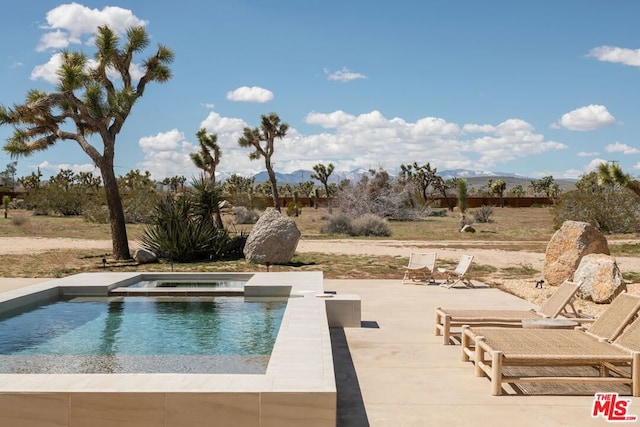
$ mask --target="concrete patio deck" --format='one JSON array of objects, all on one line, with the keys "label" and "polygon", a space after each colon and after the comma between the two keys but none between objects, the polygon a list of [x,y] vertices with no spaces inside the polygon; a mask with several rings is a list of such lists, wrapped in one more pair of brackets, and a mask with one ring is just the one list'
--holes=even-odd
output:
[{"label": "concrete patio deck", "polygon": [[[461,361],[461,349],[459,345],[442,345],[442,337],[434,335],[435,307],[531,308],[530,303],[493,288],[461,289],[448,289],[431,285],[403,285],[400,280],[325,280],[325,290],[361,295],[363,328],[332,329],[338,393],[338,426],[363,426],[388,427],[465,426],[491,425],[496,427],[585,426],[608,425],[603,418],[592,419],[591,414],[594,399],[592,395],[514,395],[492,396],[488,378],[475,377],[472,363]],[[629,414],[640,415],[640,399],[632,398]]]},{"label": "concrete patio deck", "polygon": [[[325,290],[361,295],[363,328],[331,328],[338,395],[338,427],[381,427],[474,426],[486,424],[497,427],[508,426],[588,426],[609,425],[603,418],[591,418],[593,395],[513,395],[491,396],[489,379],[475,377],[472,365],[461,361],[461,349],[458,345],[442,346],[442,338],[434,335],[435,306],[449,307],[524,308],[532,307],[529,303],[499,290],[487,288],[469,289],[448,289],[432,285],[404,285],[399,280],[325,280]],[[0,292],[46,279],[0,279]],[[624,396],[632,400],[628,411],[633,415],[640,415],[640,399]]]}]

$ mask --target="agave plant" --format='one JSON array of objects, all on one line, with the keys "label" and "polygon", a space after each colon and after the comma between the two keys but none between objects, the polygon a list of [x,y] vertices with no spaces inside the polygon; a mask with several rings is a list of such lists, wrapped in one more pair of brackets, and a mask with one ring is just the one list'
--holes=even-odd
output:
[{"label": "agave plant", "polygon": [[211,221],[203,221],[193,214],[193,204],[189,199],[167,196],[158,203],[154,210],[152,222],[146,226],[140,240],[143,247],[156,253],[158,257],[181,262],[210,258],[216,252],[215,245],[219,240],[220,230],[216,229]]}]

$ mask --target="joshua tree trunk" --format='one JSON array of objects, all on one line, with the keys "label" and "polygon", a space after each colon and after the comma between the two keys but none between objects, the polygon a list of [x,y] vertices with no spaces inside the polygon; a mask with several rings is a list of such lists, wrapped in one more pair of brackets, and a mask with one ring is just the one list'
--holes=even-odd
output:
[{"label": "joshua tree trunk", "polygon": [[272,195],[274,204],[274,208],[279,212],[281,212],[281,207],[280,207],[278,190],[276,177],[271,164],[270,159],[266,159],[266,166],[268,174],[272,189]]},{"label": "joshua tree trunk", "polygon": [[103,159],[100,168],[105,190],[107,201],[112,238],[113,255],[115,259],[131,259],[128,243],[126,224],[121,199],[117,182],[113,168],[113,159]]}]

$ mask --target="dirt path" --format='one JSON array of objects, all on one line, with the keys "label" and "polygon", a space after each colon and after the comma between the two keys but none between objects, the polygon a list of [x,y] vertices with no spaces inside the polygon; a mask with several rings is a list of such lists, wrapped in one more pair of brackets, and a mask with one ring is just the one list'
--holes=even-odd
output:
[{"label": "dirt path", "polygon": [[[467,242],[468,246],[464,249],[449,247],[453,245],[461,245],[460,241],[415,241],[340,239],[337,240],[301,240],[298,245],[297,251],[302,253],[315,252],[354,255],[383,255],[403,257],[408,257],[411,251],[436,251],[439,259],[457,260],[461,254],[466,253],[474,256],[475,262],[500,268],[523,266],[529,266],[542,272],[544,261],[544,253],[540,252],[518,251],[511,251],[500,248],[506,245],[513,245],[515,242]],[[5,237],[0,239],[0,255],[7,254],[34,253],[55,249],[103,249],[108,252],[111,248],[111,240],[95,240],[64,238],[55,239],[49,238]],[[640,257],[615,257],[622,271],[640,271]],[[132,251],[138,245],[132,241],[131,245]],[[487,250],[487,246],[494,247]]]}]

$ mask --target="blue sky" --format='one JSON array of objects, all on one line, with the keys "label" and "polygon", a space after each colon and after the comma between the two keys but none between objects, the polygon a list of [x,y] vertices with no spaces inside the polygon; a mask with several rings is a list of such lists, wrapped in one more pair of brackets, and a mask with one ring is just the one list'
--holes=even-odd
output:
[{"label": "blue sky", "polygon": [[[529,177],[577,178],[603,161],[615,160],[631,175],[640,175],[640,100],[637,89],[640,85],[640,2],[632,0],[494,1],[339,0],[311,1],[289,0],[193,0],[149,2],[132,1],[64,3],[49,1],[14,2],[0,20],[3,44],[0,50],[0,104],[7,106],[23,102],[28,89],[55,90],[56,55],[61,49],[82,50],[93,55],[91,40],[97,26],[107,24],[119,32],[132,25],[145,25],[153,41],[147,56],[160,43],[174,50],[173,78],[165,84],[150,84],[128,119],[116,145],[116,174],[121,175],[132,169],[149,170],[155,179],[176,175],[193,176],[197,173],[188,156],[197,149],[196,132],[202,127],[217,135],[223,154],[219,172],[251,175],[264,169],[263,160],[248,160],[249,150],[236,144],[244,126],[257,127],[261,114],[276,112],[291,127],[287,136],[276,143],[275,170],[286,173],[332,162],[339,171],[382,167],[395,174],[401,164],[429,162],[440,171],[454,168],[515,173]],[[40,167],[46,179],[61,169],[94,170],[90,160],[73,141],[61,141],[49,150],[18,160],[18,176],[26,175]],[[0,170],[12,159],[5,152],[0,152]],[[2,144],[12,132],[11,127],[0,127]]]}]

